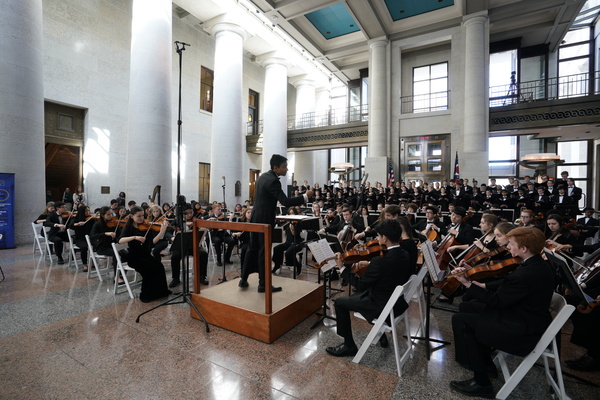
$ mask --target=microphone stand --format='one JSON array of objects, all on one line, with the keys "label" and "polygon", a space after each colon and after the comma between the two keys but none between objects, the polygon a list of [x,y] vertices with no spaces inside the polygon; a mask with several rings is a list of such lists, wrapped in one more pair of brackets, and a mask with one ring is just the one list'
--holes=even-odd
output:
[{"label": "microphone stand", "polygon": [[[219,283],[223,283],[227,281],[226,274],[226,263],[224,258],[225,254],[225,246],[229,246],[231,245],[227,245],[224,240],[222,244],[222,248],[223,254],[220,256],[224,257],[222,258],[223,264],[223,271],[222,278],[219,279]],[[225,178],[223,177],[222,185],[223,195],[223,205],[226,206],[225,198],[226,186],[225,182]],[[225,206],[224,208],[225,212],[227,209]]]},{"label": "microphone stand", "polygon": [[[178,152],[177,175],[177,218],[181,228],[180,235],[183,235],[184,230],[186,225],[184,220],[183,209],[185,201],[185,197],[181,195],[181,175],[180,171],[181,167],[182,131],[182,110],[181,101],[182,79],[182,56],[185,46],[191,46],[183,42],[175,41],[176,51],[179,56],[179,72],[178,103]],[[139,323],[140,317],[145,314],[165,305],[169,305],[187,303],[204,323],[206,328],[206,332],[209,332],[209,326],[206,320],[199,311],[190,299],[191,293],[189,286],[189,262],[184,243],[183,236],[180,241],[181,246],[180,248],[183,266],[183,272],[184,276],[182,280],[183,284],[183,289],[181,293],[170,299],[139,314],[136,319],[136,323]]]}]

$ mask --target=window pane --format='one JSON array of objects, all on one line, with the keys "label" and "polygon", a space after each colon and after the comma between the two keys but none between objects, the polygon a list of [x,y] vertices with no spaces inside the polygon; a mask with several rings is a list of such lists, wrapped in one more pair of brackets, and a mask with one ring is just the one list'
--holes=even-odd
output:
[{"label": "window pane", "polygon": [[408,163],[408,171],[413,172],[420,172],[421,170],[421,161],[419,160],[409,160]]},{"label": "window pane", "polygon": [[414,68],[413,73],[413,79],[415,82],[424,80],[428,80],[430,77],[429,70],[430,70],[429,66],[426,66],[422,67]]},{"label": "window pane", "polygon": [[441,143],[429,143],[428,146],[427,151],[428,149],[427,154],[429,156],[441,156],[442,154],[442,147]]},{"label": "window pane", "polygon": [[565,162],[566,163],[586,163],[588,154],[587,153],[588,145],[587,147],[588,141],[576,141],[574,142],[558,142],[558,153]]},{"label": "window pane", "polygon": [[564,38],[564,42],[566,42],[566,44],[571,44],[583,41],[589,40],[590,38],[590,32],[589,27],[586,27],[586,28],[575,30],[570,31],[566,34]]},{"label": "window pane", "polygon": [[414,91],[413,95],[417,96],[418,95],[428,94],[430,91],[430,82],[428,81],[424,81],[422,82],[415,82],[414,85]]},{"label": "window pane", "polygon": [[576,181],[575,184],[578,187],[582,189],[582,193],[583,193],[582,197],[578,204],[579,207],[581,208],[585,207],[585,203],[586,203],[587,197],[589,194],[587,192],[588,187],[587,186],[587,181]]},{"label": "window pane", "polygon": [[563,77],[571,75],[581,74],[589,72],[589,58],[581,59],[567,61],[563,61],[559,63],[559,76]]},{"label": "window pane", "polygon": [[489,162],[489,173],[490,177],[497,176],[516,176],[516,162]]},{"label": "window pane", "polygon": [[543,140],[539,139],[529,139],[529,136],[519,136],[520,146],[520,150],[519,159],[528,154],[543,153],[544,151],[544,145]]},{"label": "window pane", "polygon": [[330,152],[331,164],[342,163],[346,162],[346,149],[342,148],[340,149],[331,149]]},{"label": "window pane", "polygon": [[430,172],[442,171],[442,164],[441,159],[428,159],[427,162],[427,170]]},{"label": "window pane", "polygon": [[447,63],[443,63],[439,64],[433,65],[431,67],[431,79],[439,78],[448,76],[447,75]]},{"label": "window pane", "polygon": [[588,42],[583,44],[566,47],[561,47],[559,50],[559,59],[563,59],[576,57],[589,55],[590,46]]},{"label": "window pane", "polygon": [[512,160],[516,160],[516,144],[517,136],[506,136],[504,137],[493,137],[489,138],[489,161]]},{"label": "window pane", "polygon": [[564,171],[568,171],[569,173],[569,177],[576,179],[576,186],[580,186],[579,181],[577,181],[577,179],[584,179],[588,178],[587,174],[588,168],[586,165],[577,166],[567,165],[562,165],[559,167],[561,172]]},{"label": "window pane", "polygon": [[432,93],[443,92],[447,91],[448,83],[448,82],[447,78],[439,78],[441,79],[436,79],[431,81],[431,91]]},{"label": "window pane", "polygon": [[508,51],[490,54],[490,85],[491,87],[503,85],[510,85],[511,72],[517,70],[517,49]]},{"label": "window pane", "polygon": [[421,145],[419,144],[411,144],[413,145],[408,145],[408,156],[411,157],[420,157],[421,155]]}]

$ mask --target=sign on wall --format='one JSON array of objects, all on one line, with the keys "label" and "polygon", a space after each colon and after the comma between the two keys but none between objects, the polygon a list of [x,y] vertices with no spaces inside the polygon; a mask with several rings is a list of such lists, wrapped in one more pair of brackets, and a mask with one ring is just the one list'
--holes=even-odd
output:
[{"label": "sign on wall", "polygon": [[14,190],[15,176],[11,173],[0,173],[0,235],[2,236],[0,240],[0,249],[14,248],[14,209],[15,205],[14,198]]}]

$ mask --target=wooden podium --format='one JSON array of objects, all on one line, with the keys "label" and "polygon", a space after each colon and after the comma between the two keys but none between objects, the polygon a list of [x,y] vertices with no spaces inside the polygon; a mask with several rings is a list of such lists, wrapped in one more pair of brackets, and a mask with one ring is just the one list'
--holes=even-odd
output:
[{"label": "wooden podium", "polygon": [[[194,292],[191,296],[191,300],[208,323],[267,343],[271,343],[309,316],[320,309],[324,292],[324,287],[315,283],[279,277],[271,277],[271,251],[265,251],[265,293],[257,293],[258,280],[256,274],[252,274],[249,279],[250,287],[242,289],[238,287],[239,278],[200,291],[200,276],[199,265],[194,261]],[[265,235],[265,247],[271,250],[271,226],[265,224],[196,220],[194,224],[193,237],[194,260],[199,259],[198,254],[201,234],[199,230],[202,228],[257,232]],[[273,281],[284,288],[273,296],[271,288]],[[198,320],[197,314],[190,308],[190,315]]]}]

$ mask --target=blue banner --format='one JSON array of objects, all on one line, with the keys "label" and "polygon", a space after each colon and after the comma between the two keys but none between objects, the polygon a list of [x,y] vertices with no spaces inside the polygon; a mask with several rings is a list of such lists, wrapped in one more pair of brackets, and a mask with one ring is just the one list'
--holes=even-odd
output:
[{"label": "blue banner", "polygon": [[0,234],[2,237],[0,240],[0,249],[15,248],[14,231],[14,210],[15,204],[14,200],[15,180],[15,175],[11,173],[0,173]]}]

